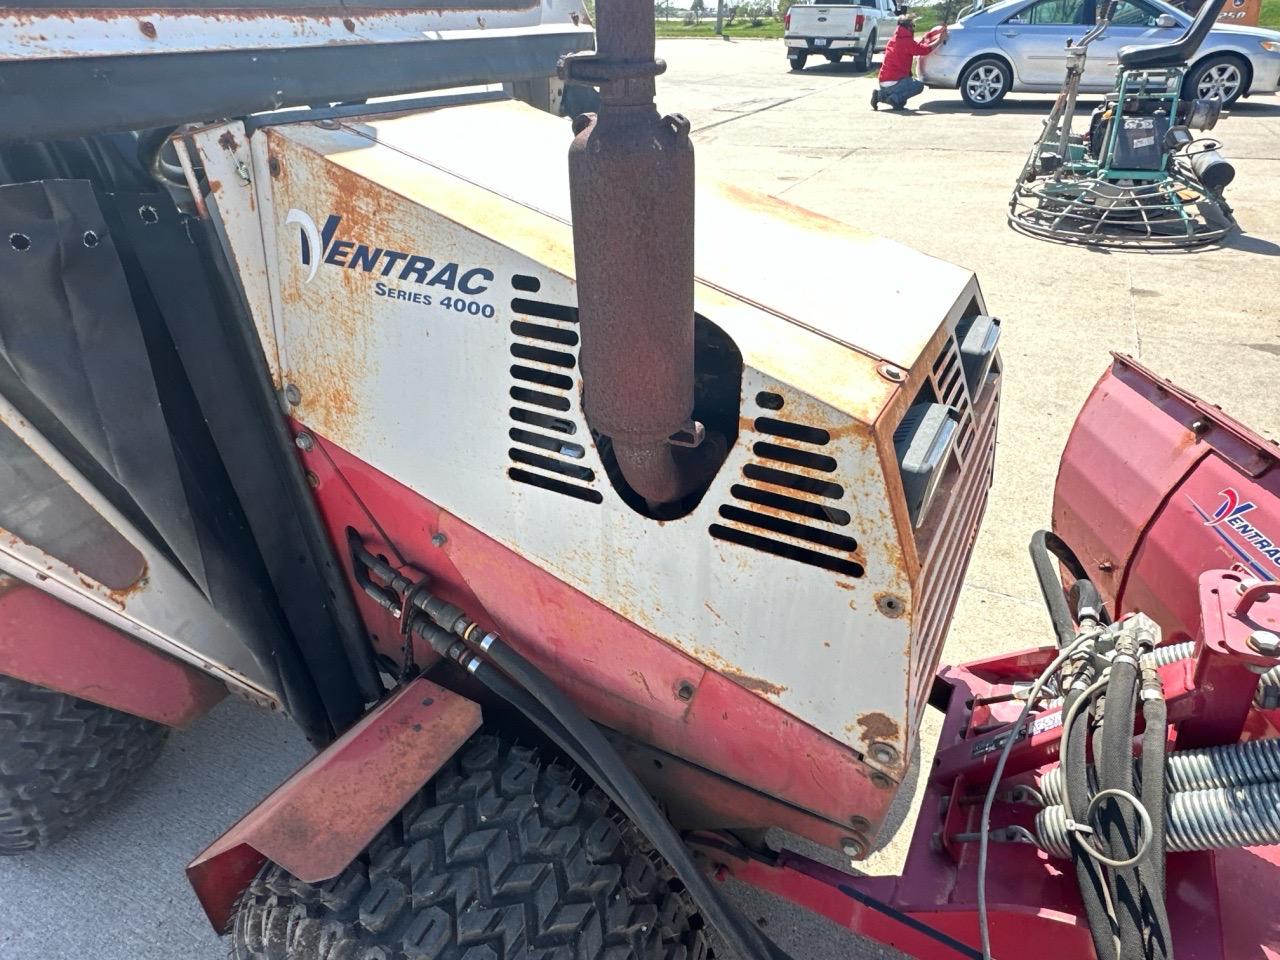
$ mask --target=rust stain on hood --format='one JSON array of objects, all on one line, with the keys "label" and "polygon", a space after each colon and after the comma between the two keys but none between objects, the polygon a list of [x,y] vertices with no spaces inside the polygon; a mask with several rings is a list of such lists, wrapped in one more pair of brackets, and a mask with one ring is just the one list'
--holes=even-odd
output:
[{"label": "rust stain on hood", "polygon": [[857,724],[861,729],[861,739],[865,742],[879,741],[896,742],[900,737],[900,729],[897,722],[883,713],[875,712],[858,715]]}]

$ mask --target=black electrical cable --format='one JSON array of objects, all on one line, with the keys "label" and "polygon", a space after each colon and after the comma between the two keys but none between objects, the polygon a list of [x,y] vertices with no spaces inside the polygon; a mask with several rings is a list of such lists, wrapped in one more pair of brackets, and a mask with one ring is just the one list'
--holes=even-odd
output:
[{"label": "black electrical cable", "polygon": [[970,960],[982,960],[982,954],[978,951],[942,931],[928,925],[908,914],[902,912],[888,904],[847,885],[841,884],[836,887],[842,893],[861,904],[875,910],[896,921],[914,930]]},{"label": "black electrical cable", "polygon": [[[1101,754],[1095,754],[1100,790],[1119,790],[1132,795],[1134,789],[1132,744],[1134,732],[1135,702],[1139,671],[1136,644],[1131,653],[1121,652],[1117,643],[1117,655],[1110,664],[1110,676],[1105,695],[1105,715],[1101,737]],[[1127,865],[1110,870],[1110,882],[1113,907],[1117,916],[1122,958],[1143,957],[1143,937],[1142,900],[1136,865]],[[1134,810],[1128,805],[1112,800],[1099,808],[1099,833],[1112,859],[1125,860],[1136,855],[1140,849]]]},{"label": "black electrical cable", "polygon": [[1172,938],[1166,903],[1165,862],[1165,784],[1167,704],[1161,695],[1144,698],[1142,708],[1145,726],[1141,749],[1141,800],[1151,819],[1151,839],[1149,856],[1139,867],[1139,877],[1144,889],[1144,911],[1149,929],[1146,957],[1150,960],[1171,960],[1173,955]]}]

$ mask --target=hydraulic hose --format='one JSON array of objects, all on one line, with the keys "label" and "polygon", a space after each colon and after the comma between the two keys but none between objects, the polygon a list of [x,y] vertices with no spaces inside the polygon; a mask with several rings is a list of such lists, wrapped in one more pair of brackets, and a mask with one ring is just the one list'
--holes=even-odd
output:
[{"label": "hydraulic hose", "polygon": [[[1072,843],[1071,854],[1096,956],[1100,960],[1118,960],[1118,947],[1114,918],[1106,907],[1106,880],[1100,865],[1082,849]],[[1064,707],[1064,720],[1069,717],[1073,720],[1064,730],[1065,747],[1061,765],[1066,771],[1066,783],[1072,809],[1084,811],[1089,801],[1090,793],[1087,777],[1087,749],[1088,735],[1087,722],[1080,722],[1079,700],[1084,694],[1083,690],[1074,687],[1068,691]]]},{"label": "hydraulic hose", "polygon": [[[1138,677],[1137,645],[1117,641],[1117,655],[1112,659],[1105,697],[1105,719],[1102,727],[1099,779],[1102,790],[1118,790],[1132,795],[1134,784],[1132,756],[1136,692]],[[1110,874],[1112,900],[1116,912],[1122,957],[1143,957],[1143,937],[1141,891],[1135,864],[1113,869]],[[1135,817],[1130,805],[1113,800],[1099,807],[1099,833],[1112,859],[1124,861],[1134,857],[1139,851]]]},{"label": "hydraulic hose", "polygon": [[1160,688],[1160,681],[1154,670],[1143,669],[1142,709],[1145,726],[1142,742],[1141,768],[1142,774],[1141,800],[1151,819],[1150,853],[1137,869],[1144,892],[1144,912],[1149,933],[1147,960],[1169,960],[1172,956],[1172,938],[1166,904],[1165,863],[1165,742],[1167,718],[1167,707]]},{"label": "hydraulic hose", "polygon": [[1055,563],[1058,552],[1055,547],[1065,547],[1057,536],[1045,530],[1039,530],[1034,533],[1029,544],[1029,549],[1038,583],[1060,647],[1067,647],[1076,637],[1076,628]]},{"label": "hydraulic hose", "polygon": [[461,663],[476,679],[525,714],[575,761],[635,824],[673,868],[693,898],[734,951],[745,960],[791,960],[787,954],[730,908],[694,862],[690,853],[651,797],[596,726],[535,667],[494,633],[483,633],[456,607],[422,591],[414,599],[415,606],[434,620],[435,628],[420,621],[414,631],[428,641],[436,653]]},{"label": "hydraulic hose", "polygon": [[[982,956],[984,960],[992,960],[986,892],[986,879],[992,810],[1001,780],[1014,743],[1019,739],[1011,733],[1006,739],[997,760],[985,795],[979,823],[979,851],[977,871],[977,903]],[[1073,639],[1044,669],[1029,689],[1026,701],[1010,731],[1021,730],[1032,708],[1050,677],[1057,673],[1073,654],[1095,639],[1096,635],[1092,629],[1086,629]]]},{"label": "hydraulic hose", "polygon": [[648,793],[594,724],[538,670],[507,643],[493,634],[486,634],[477,644],[481,653],[536,699],[560,724],[578,749],[572,752],[591,757],[599,777],[596,782],[609,791],[678,874],[693,898],[707,913],[713,924],[734,950],[745,958],[782,958],[786,956],[778,947],[735,912],[730,909],[694,862],[690,853]]},{"label": "hydraulic hose", "polygon": [[[656,803],[598,729],[545,675],[494,633],[484,633],[461,609],[426,591],[421,583],[414,585],[388,564],[353,541],[353,556],[397,591],[406,593],[404,603],[429,617],[432,624],[417,620],[412,631],[427,641],[437,655],[457,661],[494,692],[523,712],[569,755],[604,790],[664,857],[715,927],[743,960],[791,960],[788,955],[727,905],[694,862],[692,856]],[[401,617],[413,617],[412,609],[399,611]]]}]

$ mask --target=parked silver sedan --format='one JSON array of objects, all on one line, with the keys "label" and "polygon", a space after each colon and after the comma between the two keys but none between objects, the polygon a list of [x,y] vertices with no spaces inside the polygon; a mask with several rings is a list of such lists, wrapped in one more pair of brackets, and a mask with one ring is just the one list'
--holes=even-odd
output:
[{"label": "parked silver sedan", "polygon": [[[1078,40],[1094,23],[1097,0],[1005,0],[964,16],[950,28],[946,43],[920,61],[922,82],[931,87],[959,89],[965,101],[976,108],[992,107],[1011,91],[1057,92],[1065,76],[1065,49],[1068,41]],[[1245,95],[1275,92],[1280,84],[1280,32],[1261,28],[1216,24],[1188,69],[1184,97],[1219,97],[1226,105]],[[1086,68],[1080,87],[1082,92],[1101,93],[1113,89],[1120,47],[1177,38],[1190,22],[1190,15],[1160,0],[1119,0],[1106,33],[1089,47]]]}]

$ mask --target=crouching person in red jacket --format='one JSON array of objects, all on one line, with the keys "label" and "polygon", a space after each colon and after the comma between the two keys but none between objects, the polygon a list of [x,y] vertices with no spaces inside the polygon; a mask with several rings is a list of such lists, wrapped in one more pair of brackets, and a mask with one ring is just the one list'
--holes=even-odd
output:
[{"label": "crouching person in red jacket", "polygon": [[914,18],[909,15],[898,18],[898,27],[886,47],[882,65],[878,75],[879,87],[871,94],[871,107],[877,110],[880,103],[887,103],[895,110],[902,110],[908,99],[924,91],[924,85],[912,76],[913,57],[927,55],[946,39],[947,29],[944,23],[937,34],[928,37],[922,42],[914,39]]}]

